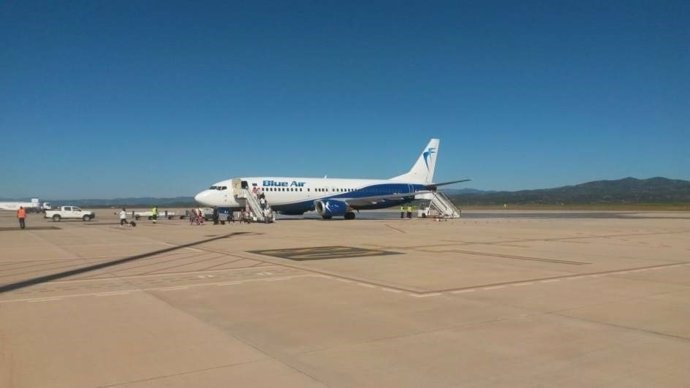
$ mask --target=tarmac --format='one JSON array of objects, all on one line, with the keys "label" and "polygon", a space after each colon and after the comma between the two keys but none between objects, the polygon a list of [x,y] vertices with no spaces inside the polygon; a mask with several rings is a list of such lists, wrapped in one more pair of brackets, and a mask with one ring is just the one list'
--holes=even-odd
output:
[{"label": "tarmac", "polygon": [[399,219],[395,213],[375,212],[356,220],[280,219],[274,224],[191,225],[185,220],[139,221],[136,227],[120,226],[114,209],[105,209],[92,222],[72,221],[53,222],[31,214],[23,231],[11,212],[0,212],[0,387],[555,387],[689,387],[690,370],[690,214],[681,212],[464,212],[460,220]]}]

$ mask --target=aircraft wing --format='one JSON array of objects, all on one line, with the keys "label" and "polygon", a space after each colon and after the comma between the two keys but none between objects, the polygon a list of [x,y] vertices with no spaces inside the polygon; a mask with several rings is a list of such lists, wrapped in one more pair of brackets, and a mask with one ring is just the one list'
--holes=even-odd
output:
[{"label": "aircraft wing", "polygon": [[347,198],[331,198],[335,200],[340,200],[347,203],[351,207],[355,209],[361,207],[365,207],[375,205],[379,205],[388,201],[397,201],[405,199],[412,200],[417,193],[413,194],[408,193],[404,194],[392,194],[372,196],[365,197]]},{"label": "aircraft wing", "polygon": [[332,199],[344,201],[352,208],[365,207],[373,205],[379,205],[387,201],[412,200],[416,196],[433,192],[440,186],[443,186],[463,182],[470,181],[470,179],[462,179],[460,180],[428,184],[425,188],[428,190],[421,191],[417,191],[413,193],[388,194],[382,195],[364,197],[346,198],[341,197]]},{"label": "aircraft wing", "polygon": [[445,182],[435,183],[431,183],[425,187],[429,190],[436,190],[437,187],[442,186],[458,183],[470,181],[472,179],[461,179],[463,180],[458,180]]}]

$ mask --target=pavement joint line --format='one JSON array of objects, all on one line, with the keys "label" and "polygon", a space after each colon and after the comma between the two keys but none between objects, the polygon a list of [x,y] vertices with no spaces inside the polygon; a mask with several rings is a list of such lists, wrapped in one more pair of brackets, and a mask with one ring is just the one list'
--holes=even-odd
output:
[{"label": "pavement joint line", "polygon": [[136,290],[124,290],[122,291],[118,291],[106,292],[95,294],[95,296],[101,297],[105,296],[109,296],[126,295]]},{"label": "pavement joint line", "polygon": [[436,292],[432,293],[418,294],[412,293],[407,294],[411,296],[413,297],[420,298],[433,297],[443,295],[443,293],[439,292]]},{"label": "pavement joint line", "polygon": [[[0,300],[0,304],[8,303],[27,302],[37,302],[57,300],[68,298],[102,296],[108,296],[125,295],[129,293],[136,292],[165,291],[172,291],[203,287],[216,286],[224,286],[235,285],[252,282],[264,281],[267,279],[246,279],[240,281],[220,282],[196,284],[168,287],[134,288],[128,290],[110,291],[75,294],[69,294],[52,297],[31,298],[13,299]],[[310,277],[316,277],[313,275],[306,274],[304,275],[300,275],[280,277],[278,280],[290,280],[295,278]]]},{"label": "pavement joint line", "polygon": [[184,286],[181,286],[167,287],[159,290],[162,291],[171,291],[182,290],[186,290],[190,288],[189,284]]},{"label": "pavement joint line", "polygon": [[476,289],[464,289],[466,290],[451,291],[452,294],[458,294],[467,293],[471,293],[476,291]]},{"label": "pavement joint line", "polygon": [[[521,285],[530,285],[538,283],[542,283],[548,280],[576,279],[595,278],[623,273],[630,271],[630,269],[622,269],[620,270],[611,270],[598,273],[588,274],[568,275],[543,279],[535,279],[527,281],[523,281],[505,282],[492,285],[470,287],[464,289],[491,289],[496,286]],[[675,263],[665,264],[644,268],[637,268],[646,270],[653,269],[660,269],[679,266],[690,265],[690,263],[683,262],[681,263]],[[458,291],[451,289],[450,289],[436,291],[436,292],[445,293]]]},{"label": "pavement joint line", "polygon": [[64,298],[60,296],[55,296],[57,297],[48,297],[42,298],[30,299],[24,300],[30,303],[48,302],[53,301],[61,300]]},{"label": "pavement joint line", "polygon": [[505,254],[497,252],[489,252],[465,250],[455,248],[457,249],[436,250],[438,249],[416,249],[423,252],[432,252],[459,253],[477,256],[481,256],[519,260],[543,262],[556,264],[577,265],[585,265],[592,264],[589,262],[578,261],[559,259],[553,259],[538,257],[532,257],[526,256]]},{"label": "pavement joint line", "polygon": [[[299,267],[300,266],[285,265],[268,261],[259,260],[270,266],[289,269],[298,271],[307,272],[307,274],[276,278],[248,279],[240,281],[213,283],[206,283],[184,286],[185,287],[200,287],[216,285],[219,286],[241,284],[247,282],[265,280],[275,281],[298,277],[317,277],[321,278],[334,279],[347,283],[355,283],[370,288],[378,287],[383,290],[405,292],[412,296],[419,297],[437,296],[446,293],[459,293],[466,290],[442,290],[428,293],[406,289],[391,287],[385,285],[375,284],[340,277],[336,275],[332,275]],[[509,285],[516,286],[524,286],[542,282],[544,283],[553,282],[563,279],[573,279],[605,276],[609,274],[624,273],[633,271],[629,269],[619,270],[606,271],[601,273],[578,275],[569,275],[558,278],[545,279],[511,283],[497,284],[493,286],[478,286],[471,289],[472,291],[480,289],[487,290],[502,288]],[[681,262],[661,265],[652,267],[634,269],[639,271],[686,265],[690,265],[690,262]],[[159,274],[133,275],[128,277],[144,277],[174,275],[179,275],[180,273],[167,274],[163,273]],[[162,288],[150,288],[141,290],[174,290],[176,287],[164,287]],[[245,270],[249,267],[221,270],[217,270],[213,272],[240,270]],[[80,281],[78,278],[77,280],[69,280],[57,281],[53,283],[65,283],[69,282]],[[81,279],[81,281],[101,281],[107,279]],[[202,248],[198,251],[208,252],[212,250]],[[208,272],[203,271],[184,272],[187,274],[197,272]],[[126,278],[124,277],[117,277],[113,279]],[[0,301],[1,304],[9,301]],[[472,292],[469,289],[465,292]]]},{"label": "pavement joint line", "polygon": [[79,278],[67,280],[59,280],[48,282],[51,284],[71,284],[83,282],[94,282],[108,280],[120,280],[136,278],[166,277],[185,275],[192,275],[196,273],[207,272],[211,272],[216,273],[230,271],[237,271],[250,270],[250,267],[244,267],[240,268],[233,268],[214,270],[205,270],[181,272],[170,272],[157,274],[153,273],[131,275],[102,278]]}]

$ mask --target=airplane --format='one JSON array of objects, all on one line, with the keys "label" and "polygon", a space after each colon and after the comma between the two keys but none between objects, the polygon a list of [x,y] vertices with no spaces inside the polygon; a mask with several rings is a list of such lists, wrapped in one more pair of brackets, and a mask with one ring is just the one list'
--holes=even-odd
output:
[{"label": "airplane", "polygon": [[247,206],[245,191],[263,193],[268,204],[273,210],[286,215],[301,215],[309,211],[315,211],[324,219],[342,216],[346,219],[355,219],[355,211],[386,208],[401,205],[412,201],[416,198],[428,198],[440,186],[469,181],[465,179],[439,183],[433,183],[433,177],[439,149],[440,140],[432,138],[419,156],[415,163],[407,173],[388,179],[354,179],[287,177],[247,177],[233,178],[215,183],[207,189],[200,192],[194,197],[197,202],[205,206],[241,210]]},{"label": "airplane", "polygon": [[45,210],[49,210],[52,208],[48,202],[40,203],[39,198],[32,198],[30,202],[17,201],[7,202],[0,202],[0,210],[17,211],[20,207],[24,207],[28,211],[32,211],[41,212]]}]

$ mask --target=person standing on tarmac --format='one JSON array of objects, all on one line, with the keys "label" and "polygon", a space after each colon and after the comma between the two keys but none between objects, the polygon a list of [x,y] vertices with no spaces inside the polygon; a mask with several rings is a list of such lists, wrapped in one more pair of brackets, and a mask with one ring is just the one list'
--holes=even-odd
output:
[{"label": "person standing on tarmac", "polygon": [[405,215],[405,209],[404,205],[401,205],[400,208],[400,218],[403,219]]},{"label": "person standing on tarmac", "polygon": [[158,210],[157,206],[154,206],[152,209],[152,219],[154,224],[158,223],[157,222],[158,214]]},{"label": "person standing on tarmac", "polygon": [[119,214],[120,225],[123,226],[127,224],[128,224],[127,217],[127,213],[125,208],[122,208]]},{"label": "person standing on tarmac", "polygon": [[17,211],[17,216],[19,223],[21,229],[25,229],[25,225],[26,211],[21,205],[20,207]]}]

